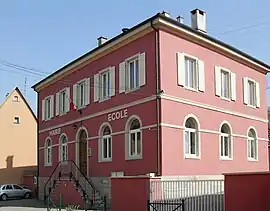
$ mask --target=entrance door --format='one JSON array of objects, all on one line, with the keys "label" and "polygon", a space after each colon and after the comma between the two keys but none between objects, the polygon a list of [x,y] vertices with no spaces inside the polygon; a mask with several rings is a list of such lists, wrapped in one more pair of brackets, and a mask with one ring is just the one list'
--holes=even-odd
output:
[{"label": "entrance door", "polygon": [[85,131],[83,130],[82,130],[79,137],[80,137],[79,140],[79,167],[82,173],[87,177],[87,135]]}]

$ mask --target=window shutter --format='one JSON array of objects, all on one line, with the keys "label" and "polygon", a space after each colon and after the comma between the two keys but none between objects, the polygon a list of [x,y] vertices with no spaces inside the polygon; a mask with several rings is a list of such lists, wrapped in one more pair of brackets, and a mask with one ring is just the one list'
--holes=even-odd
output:
[{"label": "window shutter", "polygon": [[258,82],[256,82],[256,107],[258,107],[259,109],[260,105],[260,87]]},{"label": "window shutter", "polygon": [[141,53],[139,56],[139,79],[140,77],[139,81],[141,87],[142,86],[146,84],[146,62],[145,53]]},{"label": "window shutter", "polygon": [[55,117],[54,116],[54,95],[52,95],[51,98],[51,108],[50,106],[51,112],[51,118]]},{"label": "window shutter", "polygon": [[236,74],[232,72],[231,73],[231,88],[230,86],[231,90],[231,100],[236,101]]},{"label": "window shutter", "polygon": [[86,78],[85,81],[85,105],[89,105],[90,101],[90,78]]},{"label": "window shutter", "polygon": [[110,68],[110,96],[114,96],[115,94],[115,66],[111,67]]},{"label": "window shutter", "polygon": [[220,68],[219,66],[215,66],[215,92],[216,96],[220,96],[221,94],[221,73]]},{"label": "window shutter", "polygon": [[177,81],[178,85],[183,86],[185,85],[185,60],[184,53],[177,53]]},{"label": "window shutter", "polygon": [[65,104],[66,112],[68,112],[70,111],[70,87],[67,87],[66,90],[66,96],[65,103],[66,105]]},{"label": "window shutter", "polygon": [[73,87],[73,104],[77,107],[78,106],[77,103],[77,84],[74,84]]},{"label": "window shutter", "polygon": [[119,93],[121,93],[125,92],[126,86],[126,77],[125,62],[123,62],[119,64]]},{"label": "window shutter", "polygon": [[60,104],[59,100],[60,94],[58,91],[56,94],[56,111],[55,115],[58,116],[59,114],[60,106],[59,102]]},{"label": "window shutter", "polygon": [[45,119],[45,100],[42,100],[42,121],[46,120]]},{"label": "window shutter", "polygon": [[199,91],[200,91],[204,92],[205,90],[205,77],[204,62],[202,60],[198,60],[199,77],[199,87],[198,85]]},{"label": "window shutter", "polygon": [[95,74],[94,77],[94,102],[100,101],[99,100],[100,97],[99,94],[100,85],[99,80],[99,74]]},{"label": "window shutter", "polygon": [[243,79],[243,92],[244,104],[248,104],[248,86],[247,88],[248,83],[248,79],[249,78],[245,77]]}]

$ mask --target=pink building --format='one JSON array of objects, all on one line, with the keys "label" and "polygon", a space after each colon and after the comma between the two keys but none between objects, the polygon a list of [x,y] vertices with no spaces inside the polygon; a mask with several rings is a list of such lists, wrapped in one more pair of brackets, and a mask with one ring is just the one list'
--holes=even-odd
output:
[{"label": "pink building", "polygon": [[[38,149],[39,159],[39,197],[41,198],[49,192],[48,186],[53,186],[52,178],[56,178],[61,169],[76,169],[76,179],[82,182],[89,180],[92,188],[98,191],[101,196],[110,196],[110,176],[128,176],[154,174],[161,177],[200,175],[220,175],[224,173],[268,170],[268,123],[266,93],[266,73],[270,70],[270,66],[208,35],[206,31],[206,16],[204,12],[197,9],[191,12],[192,27],[182,24],[181,18],[175,20],[166,13],[160,13],[129,29],[123,29],[122,33],[111,39],[100,37],[96,48],[60,69],[32,87],[38,92],[39,145]],[[67,197],[72,193],[60,186],[57,191]],[[75,161],[68,164],[58,162],[67,160]]]}]

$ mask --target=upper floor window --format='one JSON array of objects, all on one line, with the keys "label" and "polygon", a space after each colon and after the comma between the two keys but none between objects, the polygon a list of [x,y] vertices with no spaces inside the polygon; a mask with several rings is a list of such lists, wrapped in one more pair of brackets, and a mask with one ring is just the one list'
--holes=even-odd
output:
[{"label": "upper floor window", "polygon": [[235,101],[236,99],[236,74],[229,70],[219,66],[215,66],[215,94],[223,99]]},{"label": "upper floor window", "polygon": [[59,160],[62,161],[67,161],[68,159],[68,144],[66,135],[62,135],[60,138],[59,153],[60,157],[59,155]]},{"label": "upper floor window", "polygon": [[115,95],[115,66],[107,68],[106,69],[101,71],[97,74],[94,75],[94,102],[106,100]]},{"label": "upper floor window", "polygon": [[251,160],[257,160],[258,158],[258,142],[255,130],[254,129],[250,129],[248,132],[248,138],[247,142],[248,140],[247,146],[248,144],[248,159]]},{"label": "upper floor window", "polygon": [[144,85],[145,85],[145,53],[141,53],[131,57],[127,59],[123,62],[119,64],[119,93],[121,93],[127,91],[135,90]]},{"label": "upper floor window", "polygon": [[53,95],[47,97],[43,100],[42,101],[42,120],[50,120],[54,115],[54,99]]},{"label": "upper floor window", "polygon": [[204,66],[204,62],[193,56],[183,53],[177,53],[177,77],[178,85],[184,86],[185,88],[197,91],[201,91],[204,92],[205,90],[205,85]]},{"label": "upper floor window", "polygon": [[188,158],[199,157],[199,139],[198,128],[198,124],[196,120],[192,117],[190,117],[186,120],[185,125],[184,135],[184,139],[185,147],[184,145],[185,151],[185,157]]},{"label": "upper floor window", "polygon": [[126,138],[128,139],[126,141],[127,145],[127,159],[140,159],[142,156],[142,136],[141,125],[140,121],[136,118],[131,119],[133,120],[128,121],[127,126],[128,133]]},{"label": "upper floor window", "polygon": [[244,104],[246,104],[252,107],[260,107],[260,90],[259,83],[252,79],[245,77],[243,78],[244,88]]},{"label": "upper floor window", "polygon": [[228,124],[224,123],[221,128],[220,141],[220,153],[221,159],[231,159],[232,157],[232,145],[231,134],[231,130]]},{"label": "upper floor window", "polygon": [[46,138],[44,151],[45,157],[45,163],[44,161],[45,166],[49,166],[52,165],[52,142],[50,138],[48,138],[47,140]]},{"label": "upper floor window", "polygon": [[20,117],[16,116],[18,117],[14,117],[14,124],[20,124]]},{"label": "upper floor window", "polygon": [[16,94],[13,98],[14,103],[15,102],[19,102],[19,98]]},{"label": "upper floor window", "polygon": [[70,107],[69,104],[70,106],[70,88],[68,88],[70,87],[66,88],[62,90],[61,91],[56,93],[56,115],[63,114],[67,113],[69,111]]},{"label": "upper floor window", "polygon": [[90,78],[86,78],[78,82],[73,87],[73,101],[78,109],[81,109],[88,105],[90,102]]}]

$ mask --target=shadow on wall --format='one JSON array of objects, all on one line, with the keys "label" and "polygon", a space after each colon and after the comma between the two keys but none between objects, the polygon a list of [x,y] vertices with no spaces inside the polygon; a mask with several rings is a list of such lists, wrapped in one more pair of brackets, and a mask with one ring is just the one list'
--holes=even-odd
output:
[{"label": "shadow on wall", "polygon": [[28,184],[24,184],[24,176],[28,176],[32,175],[33,177],[36,176],[37,168],[37,166],[27,166],[17,167],[13,167],[13,162],[14,156],[13,155],[7,156],[6,161],[6,168],[4,168],[0,169],[0,184],[11,183],[23,185],[27,185]]}]

